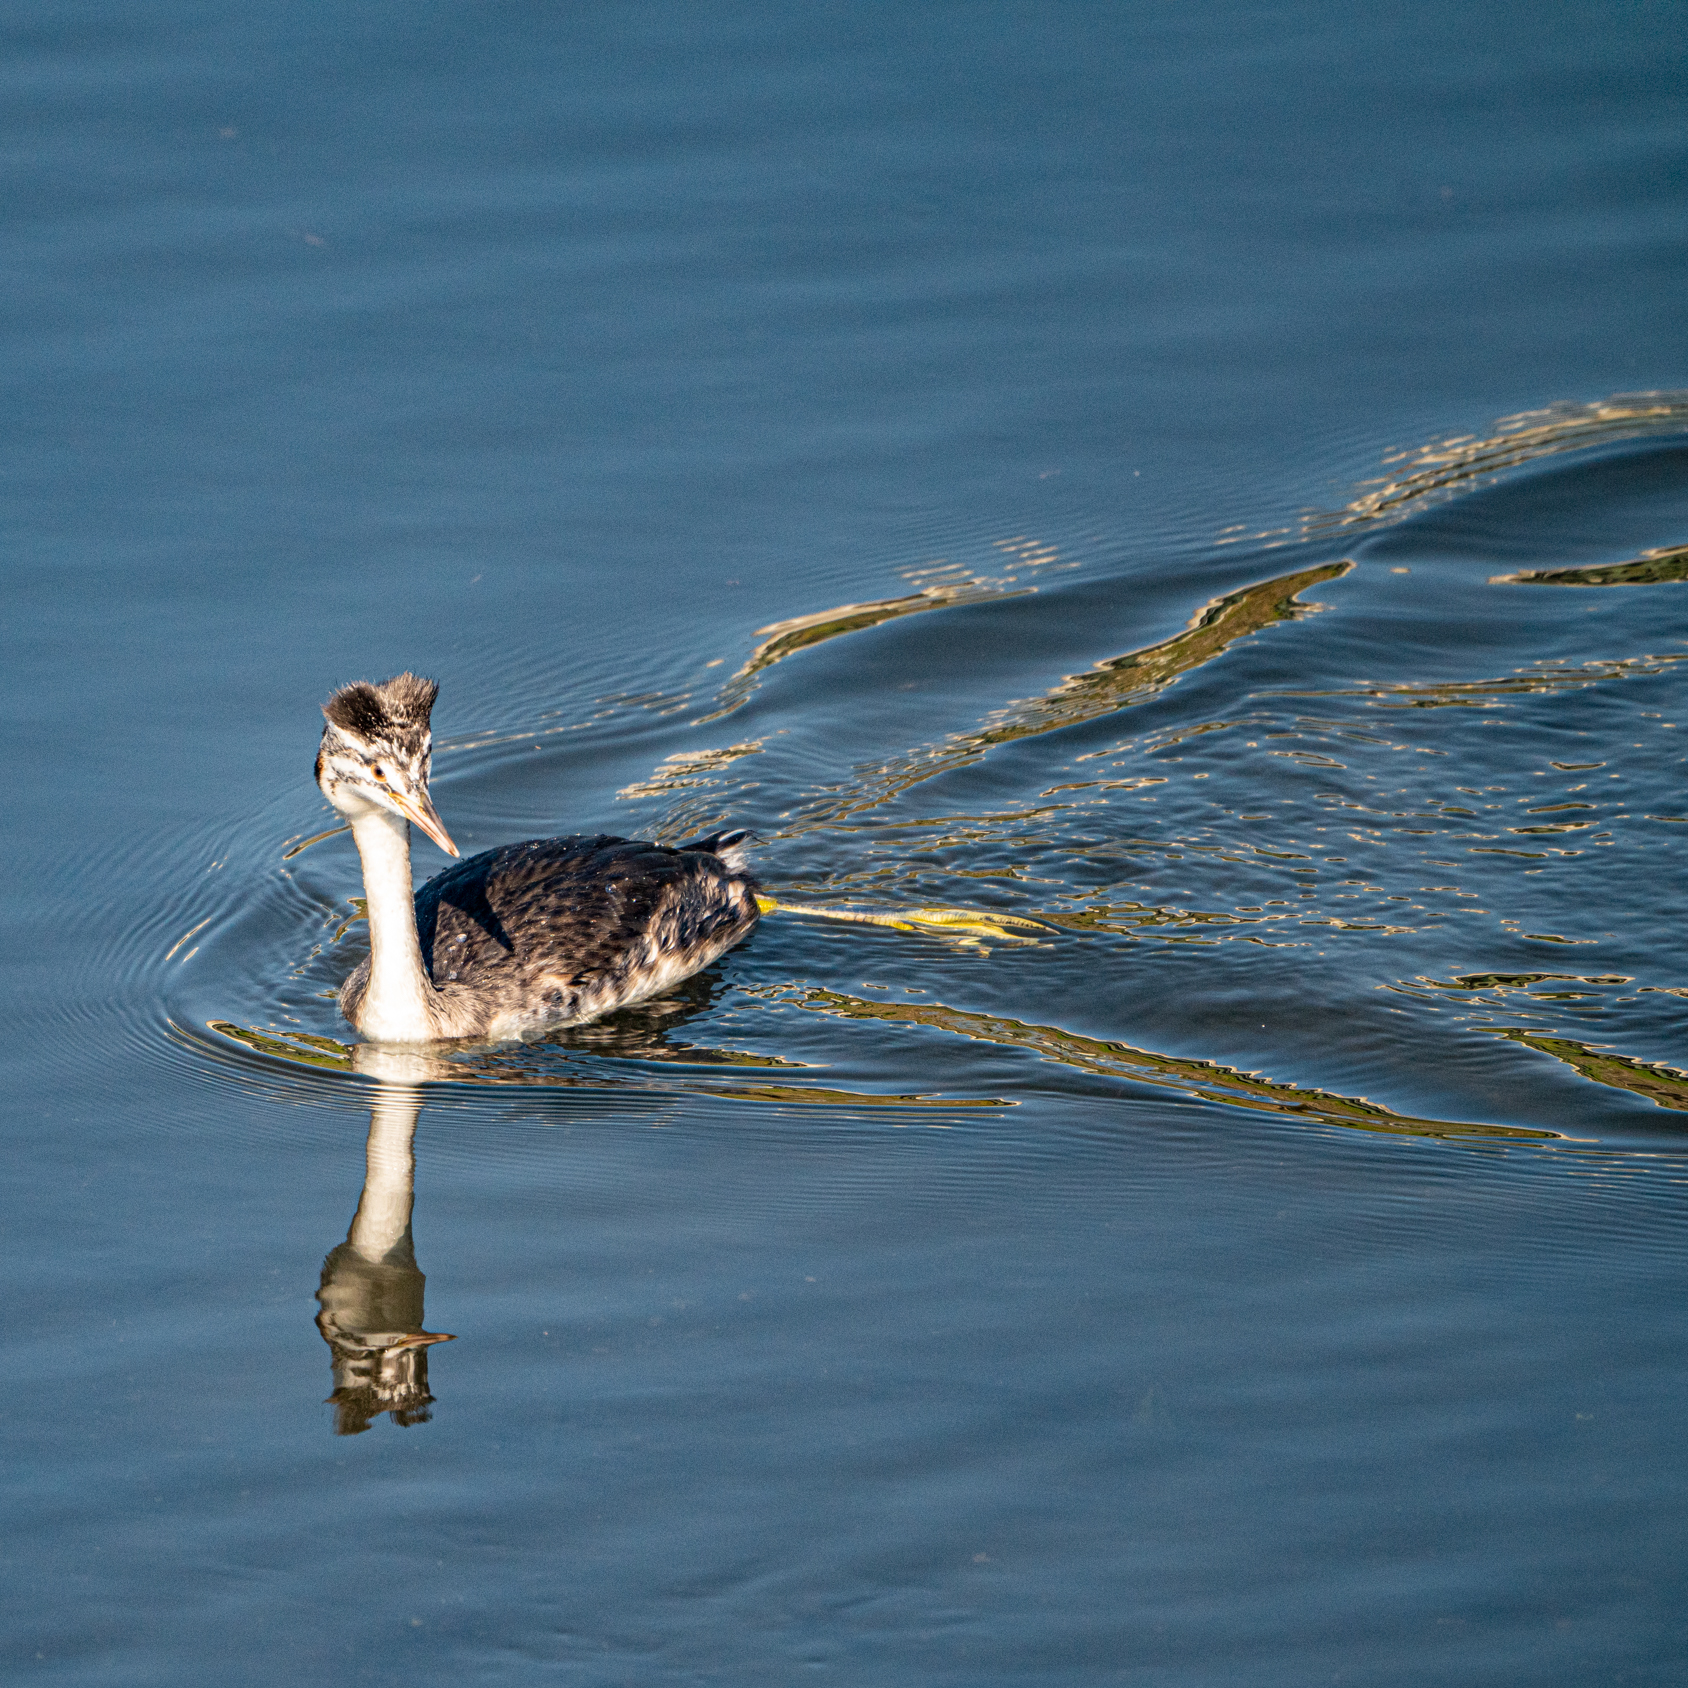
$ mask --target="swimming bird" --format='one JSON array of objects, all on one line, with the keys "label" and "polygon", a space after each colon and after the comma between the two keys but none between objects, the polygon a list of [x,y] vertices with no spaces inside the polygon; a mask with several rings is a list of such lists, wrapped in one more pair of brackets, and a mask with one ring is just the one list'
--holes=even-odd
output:
[{"label": "swimming bird", "polygon": [[323,707],[325,722],[315,776],[330,804],[348,821],[362,864],[372,951],[339,992],[340,1011],[366,1039],[379,1043],[523,1039],[654,996],[700,970],[751,933],[760,918],[755,886],[743,859],[747,830],[722,831],[675,848],[605,835],[554,837],[501,846],[450,867],[413,894],[409,828],[414,823],[451,856],[460,855],[430,800],[431,716],[438,683],[407,672],[381,683],[355,682],[338,689]]}]

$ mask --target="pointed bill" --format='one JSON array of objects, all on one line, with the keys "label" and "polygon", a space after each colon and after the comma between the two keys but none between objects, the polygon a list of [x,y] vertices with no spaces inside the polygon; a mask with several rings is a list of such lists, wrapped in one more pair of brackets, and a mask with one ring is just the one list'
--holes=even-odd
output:
[{"label": "pointed bill", "polygon": [[454,857],[460,856],[460,851],[448,834],[426,791],[413,795],[394,791],[389,794],[396,805],[409,821],[418,826],[443,850]]}]

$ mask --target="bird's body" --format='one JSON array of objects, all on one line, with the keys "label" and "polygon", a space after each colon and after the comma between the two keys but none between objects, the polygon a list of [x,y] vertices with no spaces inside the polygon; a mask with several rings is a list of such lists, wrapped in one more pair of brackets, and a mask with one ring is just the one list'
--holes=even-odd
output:
[{"label": "bird's body", "polygon": [[[524,1038],[555,1026],[584,1021],[660,993],[704,967],[751,932],[759,917],[753,884],[728,845],[705,839],[680,849],[602,835],[540,839],[487,851],[439,874],[417,891],[414,904],[420,957],[436,995],[432,1003],[440,1038]],[[358,1025],[372,970],[366,960],[347,980],[340,994],[341,1011]]]},{"label": "bird's body", "polygon": [[664,991],[699,970],[749,934],[760,918],[754,883],[738,853],[746,832],[722,832],[677,848],[601,835],[540,839],[490,850],[445,871],[412,895],[409,827],[413,820],[453,855],[457,853],[428,795],[434,684],[406,674],[377,686],[359,681],[330,698],[316,775],[327,797],[350,822],[363,867],[372,951],[339,993],[340,1010],[364,1036],[378,1043],[529,1038],[553,1027],[589,1020]]}]

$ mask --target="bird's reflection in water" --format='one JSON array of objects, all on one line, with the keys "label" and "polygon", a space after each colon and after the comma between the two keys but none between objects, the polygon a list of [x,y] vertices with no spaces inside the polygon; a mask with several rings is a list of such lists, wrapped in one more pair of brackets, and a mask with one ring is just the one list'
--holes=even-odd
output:
[{"label": "bird's reflection in water", "polygon": [[712,975],[697,975],[663,998],[630,1007],[597,1023],[555,1031],[543,1044],[498,1048],[452,1060],[426,1051],[368,1044],[351,1046],[351,1068],[380,1082],[371,1105],[365,1186],[346,1240],[328,1254],[322,1269],[317,1326],[331,1350],[337,1435],[359,1435],[383,1412],[401,1427],[429,1421],[428,1349],[454,1337],[424,1330],[424,1275],[416,1265],[411,1229],[414,1188],[414,1136],[427,1082],[506,1082],[545,1077],[544,1063],[570,1051],[707,1065],[786,1065],[779,1061],[669,1042],[669,1033],[712,1002],[717,986]]},{"label": "bird's reflection in water", "polygon": [[414,1183],[414,1135],[423,1095],[419,1081],[438,1074],[439,1063],[424,1055],[361,1044],[353,1053],[356,1068],[383,1081],[372,1103],[365,1184],[347,1239],[327,1255],[322,1271],[317,1326],[331,1350],[336,1434],[361,1434],[384,1411],[401,1427],[426,1422],[433,1399],[428,1386],[428,1349],[453,1337],[424,1330],[424,1275],[416,1265],[411,1230]]}]

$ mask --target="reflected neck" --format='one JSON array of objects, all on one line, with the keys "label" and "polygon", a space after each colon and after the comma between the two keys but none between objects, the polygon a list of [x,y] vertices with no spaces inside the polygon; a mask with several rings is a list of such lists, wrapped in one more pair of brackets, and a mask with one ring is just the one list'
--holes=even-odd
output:
[{"label": "reflected neck", "polygon": [[373,811],[352,821],[352,832],[362,863],[371,946],[370,974],[357,1025],[365,1037],[384,1042],[424,1042],[437,1036],[430,1010],[434,989],[423,965],[415,918],[407,821],[383,811]]},{"label": "reflected neck", "polygon": [[364,1189],[347,1241],[370,1262],[382,1263],[408,1239],[414,1188],[414,1136],[422,1095],[419,1088],[382,1086],[372,1103]]}]

